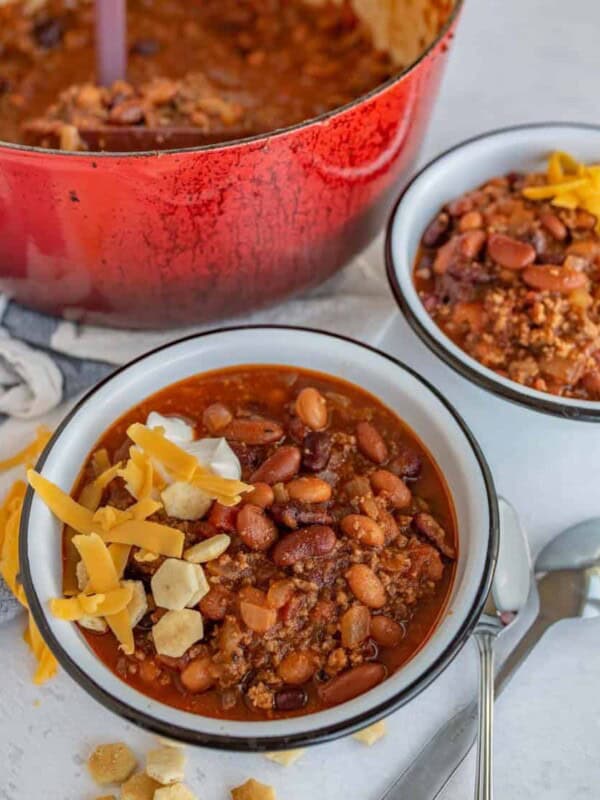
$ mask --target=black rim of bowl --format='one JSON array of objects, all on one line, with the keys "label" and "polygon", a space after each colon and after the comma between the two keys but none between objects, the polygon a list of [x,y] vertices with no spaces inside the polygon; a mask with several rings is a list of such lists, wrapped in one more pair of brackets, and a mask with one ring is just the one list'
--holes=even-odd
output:
[{"label": "black rim of bowl", "polygon": [[433,386],[412,369],[386,353],[346,336],[308,327],[269,325],[249,325],[226,327],[184,337],[154,349],[122,366],[91,389],[77,404],[60,424],[36,464],[36,469],[41,469],[62,433],[81,408],[90,401],[98,390],[130,367],[150,356],[185,342],[224,333],[257,330],[304,332],[338,339],[381,356],[394,366],[408,373],[417,380],[442,403],[457,423],[478,464],[485,487],[488,513],[490,522],[486,560],[475,597],[458,632],[433,664],[413,683],[384,702],[361,714],[340,722],[311,731],[288,735],[264,736],[257,738],[211,734],[180,726],[173,726],[131,706],[114,696],[90,677],[72,660],[48,626],[45,613],[35,591],[29,563],[28,533],[30,512],[34,493],[30,486],[27,490],[21,519],[19,552],[21,568],[21,577],[31,612],[42,636],[65,671],[90,695],[101,704],[121,717],[150,732],[193,745],[231,751],[259,752],[287,749],[326,742],[361,729],[396,710],[421,693],[451,662],[471,635],[489,593],[496,561],[499,541],[499,515],[497,497],[490,469],[471,431],[457,412]]},{"label": "black rim of bowl", "polygon": [[[532,130],[550,127],[585,130],[600,132],[600,125],[581,123],[557,122],[541,122],[508,126],[488,131],[460,142],[437,155],[418,171],[401,193],[394,206],[388,221],[386,232],[385,251],[386,272],[391,290],[400,309],[411,328],[429,349],[443,362],[460,375],[481,388],[503,399],[527,409],[568,420],[592,422],[600,422],[600,401],[597,409],[570,404],[562,403],[560,399],[550,400],[553,395],[548,394],[548,400],[542,396],[528,396],[518,389],[505,385],[493,377],[493,373],[486,375],[469,364],[469,356],[465,353],[464,358],[456,356],[443,344],[450,341],[440,328],[440,339],[431,334],[421,323],[411,303],[406,299],[397,276],[401,268],[396,269],[396,262],[392,249],[392,233],[398,209],[412,186],[432,167],[449,155],[480,140],[523,130]],[[412,274],[413,263],[409,266]],[[514,382],[515,387],[520,385]]]}]

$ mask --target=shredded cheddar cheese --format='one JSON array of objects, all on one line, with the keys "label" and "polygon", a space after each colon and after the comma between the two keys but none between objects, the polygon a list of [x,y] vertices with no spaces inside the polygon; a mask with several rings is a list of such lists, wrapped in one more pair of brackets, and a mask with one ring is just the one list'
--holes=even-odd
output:
[{"label": "shredded cheddar cheese", "polygon": [[[19,532],[22,509],[27,485],[21,480],[17,480],[12,486],[0,507],[0,573],[16,598],[28,611],[29,617],[23,639],[32,651],[37,662],[37,666],[33,680],[38,686],[53,677],[57,670],[57,663],[52,653],[45,644],[29,611],[24,590],[19,580],[20,565],[19,560]],[[21,465],[29,466],[34,464],[52,434],[45,428],[39,427],[35,440],[17,454],[0,462],[0,470],[6,470]]]},{"label": "shredded cheddar cheese", "polygon": [[550,200],[552,205],[560,208],[585,210],[597,217],[596,231],[600,234],[600,165],[586,165],[577,161],[567,153],[556,151],[549,158],[546,175],[547,179],[547,184],[539,186],[531,186],[523,189],[523,195],[529,200]]},{"label": "shredded cheddar cheese", "polygon": [[51,436],[51,432],[44,426],[40,426],[37,430],[35,439],[20,451],[12,456],[0,461],[0,471],[6,471],[20,465],[24,465],[28,467],[35,463],[39,455],[48,442]]},{"label": "shredded cheddar cheese", "polygon": [[150,457],[155,459],[165,467],[177,480],[190,481],[198,466],[197,459],[166,438],[162,428],[155,428],[151,429],[139,423],[135,423],[127,429],[127,436]]},{"label": "shredded cheddar cheese", "polygon": [[125,585],[106,593],[90,595],[83,594],[70,598],[56,598],[51,601],[50,607],[53,615],[60,619],[68,621],[77,621],[86,616],[97,617],[104,617],[113,615],[125,609],[131,600],[134,588],[130,585]]},{"label": "shredded cheddar cheese", "polygon": [[105,542],[114,542],[126,545],[133,545],[167,557],[181,558],[183,550],[185,536],[183,532],[171,527],[157,523],[132,519],[124,522],[100,534]]},{"label": "shredded cheddar cheese", "polygon": [[28,482],[56,517],[70,527],[83,534],[92,533],[97,527],[93,519],[94,513],[74,500],[57,486],[43,477],[32,469],[28,469],[27,474]]}]

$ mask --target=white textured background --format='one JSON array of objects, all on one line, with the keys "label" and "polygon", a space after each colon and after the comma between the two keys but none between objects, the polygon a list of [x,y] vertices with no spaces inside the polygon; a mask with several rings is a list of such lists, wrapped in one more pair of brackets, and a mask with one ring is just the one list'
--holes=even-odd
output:
[{"label": "white textured background", "polygon": [[[600,62],[600,1],[590,0],[468,0],[423,155],[424,160],[460,140],[487,129],[522,121],[547,120],[597,121]],[[590,800],[600,798],[600,692],[600,626],[593,621],[564,623],[546,637],[498,703],[496,800]],[[516,505],[525,522],[534,552],[566,524],[600,512],[600,492],[597,487],[600,458],[600,427],[535,418],[466,385],[426,353],[397,317],[392,320],[382,346],[416,365],[442,389],[466,417],[483,444],[500,490]],[[152,741],[95,704],[63,674],[41,690],[29,682],[29,661],[20,639],[22,620],[0,630],[0,800],[91,800],[98,795],[86,775],[83,760],[93,743],[124,738],[145,751]],[[377,800],[385,787],[460,702],[470,698],[475,686],[475,653],[469,646],[434,686],[389,721],[389,736],[370,750],[351,740],[310,750],[296,766],[284,770],[256,756],[221,755],[207,751],[190,752],[189,780],[201,800],[226,800],[228,788],[252,775],[276,786],[278,800],[306,800],[313,797],[325,800]],[[464,800],[472,795],[473,765],[470,761],[458,774],[443,800]],[[382,315],[392,307],[383,281],[369,292],[381,291]],[[381,244],[370,251],[369,258],[382,271]],[[13,438],[19,433],[19,425],[10,428]]]}]

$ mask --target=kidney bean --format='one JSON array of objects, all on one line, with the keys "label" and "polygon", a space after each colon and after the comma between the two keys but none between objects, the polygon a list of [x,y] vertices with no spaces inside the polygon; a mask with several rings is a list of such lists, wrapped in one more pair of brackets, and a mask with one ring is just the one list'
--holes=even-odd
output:
[{"label": "kidney bean", "polygon": [[317,472],[325,468],[330,458],[332,444],[330,436],[326,433],[320,432],[310,432],[304,439],[302,446],[302,466],[306,471]]},{"label": "kidney bean", "polygon": [[299,448],[294,446],[284,446],[279,448],[268,458],[261,464],[251,477],[251,483],[262,482],[272,485],[281,482],[286,482],[292,479],[299,471],[301,459],[301,454]]},{"label": "kidney bean", "polygon": [[199,608],[204,617],[215,621],[219,621],[225,618],[228,609],[233,600],[233,595],[228,589],[220,585],[214,585],[209,591],[200,601]]},{"label": "kidney bean", "polygon": [[412,493],[403,480],[390,471],[386,470],[375,470],[370,476],[371,485],[375,491],[385,495],[395,508],[404,508],[410,504],[412,497]]},{"label": "kidney bean", "polygon": [[557,215],[549,212],[541,215],[540,218],[541,223],[546,230],[558,241],[564,241],[568,234],[567,228]]},{"label": "kidney bean", "polygon": [[307,682],[313,675],[316,667],[314,659],[310,653],[306,651],[293,651],[284,657],[278,667],[278,673],[281,678],[286,684],[299,685]]},{"label": "kidney bean", "polygon": [[397,453],[387,466],[390,471],[404,479],[415,479],[419,477],[422,467],[422,461],[420,456],[416,451],[409,447],[404,445],[399,445]]},{"label": "kidney bean", "polygon": [[385,678],[386,670],[383,664],[374,662],[360,665],[338,675],[320,687],[319,692],[322,701],[325,705],[332,706],[348,701],[369,690],[380,683]]},{"label": "kidney bean", "polygon": [[266,508],[270,506],[274,503],[274,494],[273,490],[269,484],[262,482],[258,482],[254,484],[254,488],[252,492],[250,492],[242,497],[242,502],[258,506],[262,508]]},{"label": "kidney bean", "polygon": [[288,567],[304,559],[320,557],[329,554],[334,548],[337,540],[333,529],[327,526],[315,525],[291,533],[281,539],[273,549],[272,560],[278,567]]},{"label": "kidney bean", "polygon": [[255,551],[266,551],[275,541],[277,537],[277,529],[275,523],[265,515],[264,510],[258,506],[249,504],[242,507],[238,514],[236,522],[236,528],[240,537],[246,546]]},{"label": "kidney bean", "polygon": [[276,709],[282,711],[291,711],[298,710],[304,707],[308,701],[308,697],[305,690],[297,687],[291,688],[291,687],[276,691],[274,698],[274,704]]},{"label": "kidney bean", "polygon": [[561,293],[568,293],[578,288],[581,288],[587,285],[588,279],[585,273],[563,267],[559,267],[552,265],[531,266],[523,271],[523,279],[525,283],[533,288],[540,290]]},{"label": "kidney bean", "polygon": [[441,245],[447,233],[450,222],[450,217],[446,212],[442,212],[429,223],[424,233],[422,239],[424,246],[433,248]]},{"label": "kidney bean", "polygon": [[230,410],[222,403],[217,402],[208,406],[204,411],[202,417],[203,423],[211,433],[215,434],[226,428],[233,421],[233,416]]},{"label": "kidney bean", "polygon": [[386,593],[382,583],[373,570],[365,564],[354,564],[346,573],[346,578],[351,590],[357,599],[367,607],[376,609],[384,606],[386,601]]},{"label": "kidney bean", "polygon": [[224,506],[216,501],[211,508],[208,519],[208,522],[215,526],[218,531],[224,531],[230,533],[236,531],[236,522],[239,511],[235,506],[230,507]]},{"label": "kidney bean", "polygon": [[399,624],[389,617],[382,615],[372,616],[370,622],[370,634],[377,644],[383,647],[397,647],[404,636],[404,629]]},{"label": "kidney bean", "polygon": [[349,537],[369,546],[376,547],[381,547],[385,542],[385,536],[383,531],[379,525],[374,520],[367,516],[355,514],[351,514],[346,516],[342,519],[340,524],[343,532]]},{"label": "kidney bean", "polygon": [[213,661],[208,657],[202,657],[190,661],[180,674],[180,680],[186,690],[191,693],[195,694],[203,692],[215,685],[216,679]]},{"label": "kidney bean", "polygon": [[322,430],[327,424],[328,413],[326,400],[316,388],[308,387],[301,390],[296,400],[295,407],[296,412],[304,424],[312,430],[317,431]]},{"label": "kidney bean", "polygon": [[370,423],[365,421],[361,421],[356,428],[357,445],[360,452],[367,458],[377,464],[385,462],[388,458],[388,450],[384,440],[377,429]]},{"label": "kidney bean", "polygon": [[36,22],[33,28],[33,35],[38,45],[44,49],[51,49],[58,46],[62,40],[64,33],[64,27],[63,22],[58,18],[54,17],[50,17]]},{"label": "kidney bean", "polygon": [[346,611],[341,618],[340,623],[341,640],[343,647],[353,649],[359,646],[366,640],[369,635],[370,621],[370,614],[367,608],[363,605],[355,605]]},{"label": "kidney bean", "polygon": [[150,38],[144,38],[134,41],[130,49],[131,53],[136,55],[149,56],[156,55],[160,49],[160,44],[156,39]]},{"label": "kidney bean", "polygon": [[222,435],[226,438],[235,441],[239,441],[249,445],[262,445],[275,443],[281,439],[284,433],[283,428],[277,423],[271,420],[259,419],[251,419],[242,418],[235,419],[222,431]]},{"label": "kidney bean", "polygon": [[502,234],[495,233],[491,233],[488,238],[488,242],[487,249],[490,256],[496,263],[507,269],[521,270],[534,262],[536,255],[536,251],[532,245]]},{"label": "kidney bean", "polygon": [[455,551],[453,547],[446,543],[446,533],[442,526],[437,522],[431,514],[424,512],[418,512],[413,519],[413,524],[416,530],[425,536],[436,545],[436,546],[443,554],[449,558],[455,558]]},{"label": "kidney bean", "polygon": [[305,503],[322,503],[330,500],[332,493],[331,486],[324,480],[314,477],[300,477],[288,483],[286,487],[290,498]]}]

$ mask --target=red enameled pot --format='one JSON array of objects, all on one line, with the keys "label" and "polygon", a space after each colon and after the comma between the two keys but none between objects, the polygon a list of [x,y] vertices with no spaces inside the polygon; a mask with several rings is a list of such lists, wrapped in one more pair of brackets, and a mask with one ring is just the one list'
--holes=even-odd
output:
[{"label": "red enameled pot", "polygon": [[334,273],[374,237],[388,214],[399,183],[413,166],[438,88],[462,0],[458,1],[436,40],[411,67],[375,91],[344,108],[286,130],[233,143],[157,153],[127,154],[73,154],[8,144],[0,145],[0,289],[28,306],[75,320],[132,327],[165,327],[199,323],[254,309],[320,282]]}]

